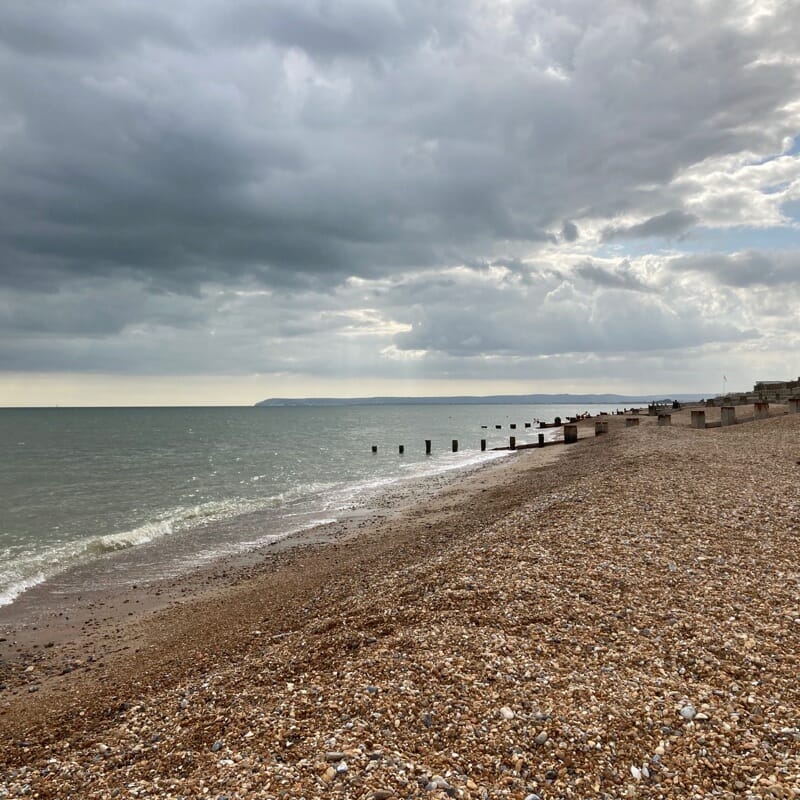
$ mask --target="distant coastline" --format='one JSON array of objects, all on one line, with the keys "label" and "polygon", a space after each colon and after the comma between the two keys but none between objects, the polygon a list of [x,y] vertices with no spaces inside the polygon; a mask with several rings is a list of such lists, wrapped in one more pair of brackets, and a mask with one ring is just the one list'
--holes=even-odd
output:
[{"label": "distant coastline", "polygon": [[255,407],[305,407],[397,405],[500,404],[615,404],[626,405],[640,403],[663,402],[693,402],[709,396],[713,393],[696,394],[656,395],[646,395],[632,396],[613,394],[546,394],[436,397],[373,397],[351,398],[270,398],[255,403]]}]

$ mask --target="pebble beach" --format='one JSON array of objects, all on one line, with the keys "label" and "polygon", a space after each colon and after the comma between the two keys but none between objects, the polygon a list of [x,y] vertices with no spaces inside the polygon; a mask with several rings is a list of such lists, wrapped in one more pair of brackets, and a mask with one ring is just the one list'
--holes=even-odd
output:
[{"label": "pebble beach", "polygon": [[442,488],[433,498],[346,528],[336,536],[301,543],[258,565],[239,569],[166,605],[115,618],[87,639],[41,642],[1,651],[0,676],[0,798],[366,798],[539,798],[800,798],[800,416],[774,406],[773,418],[706,430],[691,429],[688,410],[673,414],[671,427],[644,415],[636,428],[611,415],[608,434],[595,438],[593,420],[581,424],[578,443],[524,451]]}]

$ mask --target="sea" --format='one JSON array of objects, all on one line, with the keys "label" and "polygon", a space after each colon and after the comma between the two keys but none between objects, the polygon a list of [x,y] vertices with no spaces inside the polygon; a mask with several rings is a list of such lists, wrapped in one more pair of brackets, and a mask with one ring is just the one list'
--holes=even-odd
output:
[{"label": "sea", "polygon": [[[108,589],[176,576],[225,556],[254,549],[301,530],[332,521],[376,502],[382,494],[405,483],[426,482],[433,476],[474,467],[511,454],[490,449],[507,445],[511,434],[519,444],[537,441],[536,421],[613,410],[611,406],[478,405],[451,404],[312,407],[94,408],[0,409],[0,607],[11,604],[31,588],[80,568]],[[61,581],[59,592],[82,591]],[[425,439],[431,440],[431,455],[425,455]],[[480,439],[487,439],[487,451],[480,450]],[[548,438],[560,433],[560,429],[548,429]],[[452,440],[458,440],[458,451],[453,453]]]}]

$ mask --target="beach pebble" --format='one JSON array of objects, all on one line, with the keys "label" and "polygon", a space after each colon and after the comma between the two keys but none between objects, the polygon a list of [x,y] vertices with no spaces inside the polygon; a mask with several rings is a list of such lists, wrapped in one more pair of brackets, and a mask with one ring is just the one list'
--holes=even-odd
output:
[{"label": "beach pebble", "polygon": [[635,766],[631,766],[630,769],[631,776],[637,781],[640,781],[642,777],[642,773],[640,769]]},{"label": "beach pebble", "polygon": [[692,721],[698,713],[692,704],[687,704],[682,707],[679,712],[681,717],[687,721]]},{"label": "beach pebble", "polygon": [[507,706],[503,706],[500,710],[501,717],[506,720],[510,720],[514,718],[515,714],[513,710]]},{"label": "beach pebble", "polygon": [[211,747],[211,751],[215,753],[219,751],[222,747],[223,745],[221,741],[218,740],[213,743]]},{"label": "beach pebble", "polygon": [[549,737],[547,731],[541,731],[535,738],[534,740],[537,745],[544,745],[547,741]]},{"label": "beach pebble", "polygon": [[392,797],[394,793],[390,790],[386,789],[378,789],[373,792],[373,800],[388,800]]},{"label": "beach pebble", "polygon": [[336,762],[340,761],[345,758],[345,754],[340,751],[330,751],[325,754],[325,760],[329,762]]},{"label": "beach pebble", "polygon": [[529,794],[525,797],[525,800],[541,800],[540,796],[538,794],[533,793]]}]

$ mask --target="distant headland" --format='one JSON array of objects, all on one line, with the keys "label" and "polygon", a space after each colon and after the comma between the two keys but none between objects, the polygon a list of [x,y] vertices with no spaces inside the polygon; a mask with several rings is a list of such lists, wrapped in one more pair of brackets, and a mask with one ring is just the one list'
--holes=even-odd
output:
[{"label": "distant headland", "polygon": [[613,394],[568,394],[494,395],[490,396],[406,397],[321,398],[270,398],[255,403],[256,407],[306,407],[399,405],[506,404],[578,404],[612,404],[629,405],[638,403],[669,402],[693,402],[713,394],[679,394],[668,397],[661,395],[643,395],[633,396]]}]

